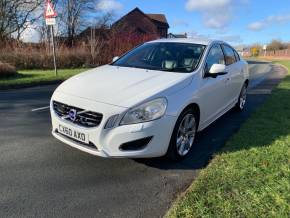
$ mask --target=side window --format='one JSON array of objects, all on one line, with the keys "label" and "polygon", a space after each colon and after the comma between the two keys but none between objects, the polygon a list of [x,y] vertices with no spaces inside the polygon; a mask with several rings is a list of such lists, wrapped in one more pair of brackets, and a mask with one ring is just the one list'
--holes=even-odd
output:
[{"label": "side window", "polygon": [[234,50],[234,52],[236,59],[237,62],[240,61],[240,57],[238,53]]},{"label": "side window", "polygon": [[226,45],[222,45],[223,47],[223,48],[225,55],[225,59],[226,65],[230,65],[236,62],[236,59],[235,54],[232,48]]},{"label": "side window", "polygon": [[214,63],[215,64],[225,64],[225,60],[223,52],[220,46],[221,45],[214,45],[210,50],[208,54],[205,67],[205,71],[208,72]]}]

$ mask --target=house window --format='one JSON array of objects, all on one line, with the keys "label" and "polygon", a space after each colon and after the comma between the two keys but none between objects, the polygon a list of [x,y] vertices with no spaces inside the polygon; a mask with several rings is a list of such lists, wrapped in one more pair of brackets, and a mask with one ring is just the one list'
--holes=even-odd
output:
[{"label": "house window", "polygon": [[159,35],[162,37],[166,37],[167,36],[167,32],[165,28],[158,28]]}]

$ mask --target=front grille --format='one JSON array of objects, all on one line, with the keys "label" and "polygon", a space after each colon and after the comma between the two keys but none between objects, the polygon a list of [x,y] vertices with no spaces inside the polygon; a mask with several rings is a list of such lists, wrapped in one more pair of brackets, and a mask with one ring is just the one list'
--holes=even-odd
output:
[{"label": "front grille", "polygon": [[[80,126],[85,127],[91,128],[92,127],[96,127],[101,123],[103,116],[102,114],[85,110],[83,109],[71,106],[55,101],[53,101],[53,108],[55,113],[61,118],[71,122]],[[75,116],[70,116],[70,112],[75,112]]]}]

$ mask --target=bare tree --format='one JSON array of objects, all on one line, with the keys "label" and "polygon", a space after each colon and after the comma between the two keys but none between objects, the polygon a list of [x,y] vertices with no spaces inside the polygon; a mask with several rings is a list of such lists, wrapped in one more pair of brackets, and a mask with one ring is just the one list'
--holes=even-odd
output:
[{"label": "bare tree", "polygon": [[35,13],[41,4],[41,0],[0,0],[0,39],[10,38],[12,34],[15,34],[16,38],[19,39],[22,33],[39,18],[40,15],[37,16]]},{"label": "bare tree", "polygon": [[285,49],[287,48],[287,44],[282,42],[281,40],[272,40],[270,44],[267,46],[267,50],[273,51]]},{"label": "bare tree", "polygon": [[58,0],[57,7],[59,8],[60,14],[59,12],[59,17],[61,17],[60,22],[60,28],[63,35],[67,37],[67,39],[68,45],[72,46],[78,33],[86,27],[91,25],[91,20],[94,20],[92,19],[98,15],[96,7],[98,0]]},{"label": "bare tree", "polygon": [[113,22],[115,18],[115,14],[112,12],[108,12],[103,14],[102,15],[95,18],[96,19],[92,21],[97,28],[102,28],[107,29],[105,28],[110,28],[111,23]]},{"label": "bare tree", "polygon": [[104,48],[105,42],[107,35],[109,32],[110,25],[112,22],[114,18],[114,14],[112,12],[108,12],[98,17],[93,21],[94,25],[91,26],[90,30],[90,34],[91,35],[87,36],[87,41],[89,42],[90,48],[90,52],[93,65],[94,64],[98,64],[100,63],[96,63],[97,58],[101,53],[102,49]]}]

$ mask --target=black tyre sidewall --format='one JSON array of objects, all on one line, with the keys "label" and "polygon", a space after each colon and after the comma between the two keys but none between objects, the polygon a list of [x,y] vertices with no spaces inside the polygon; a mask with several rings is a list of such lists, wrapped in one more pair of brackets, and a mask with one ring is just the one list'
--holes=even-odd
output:
[{"label": "black tyre sidewall", "polygon": [[235,109],[238,111],[243,111],[245,108],[245,106],[247,102],[247,99],[246,102],[243,108],[240,108],[240,98],[242,94],[244,88],[245,89],[247,90],[247,84],[245,83],[242,88],[239,95],[238,99],[238,103],[236,104]]},{"label": "black tyre sidewall", "polygon": [[[197,119],[196,113],[193,109],[189,108],[185,110],[184,110],[178,118],[175,125],[171,138],[170,142],[166,156],[168,158],[174,161],[178,161],[183,159],[188,155],[183,156],[179,155],[178,151],[177,150],[176,140],[178,128],[179,128],[180,124],[185,116],[188,114],[192,114],[194,116],[196,123],[196,130],[197,128]],[[190,153],[190,152],[191,151],[187,152]]]}]

